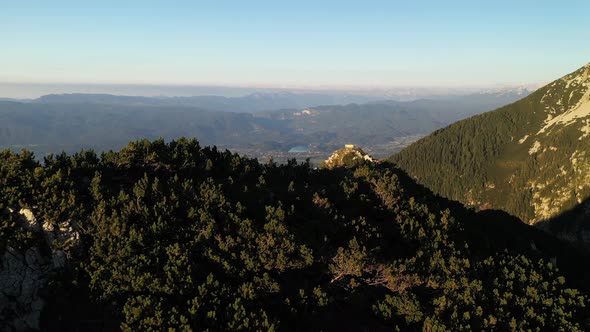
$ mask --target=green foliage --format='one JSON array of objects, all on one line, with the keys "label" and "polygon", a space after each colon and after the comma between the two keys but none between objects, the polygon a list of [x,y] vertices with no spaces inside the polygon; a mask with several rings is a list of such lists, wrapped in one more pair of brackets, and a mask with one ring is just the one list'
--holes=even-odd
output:
[{"label": "green foliage", "polygon": [[[97,155],[91,152],[47,157],[42,167],[27,153],[2,152],[0,204],[12,210],[0,215],[3,248],[31,244],[16,211],[23,207],[31,208],[42,223],[58,226],[70,222],[81,230],[82,238],[68,249],[70,273],[58,274],[48,300],[52,313],[69,307],[56,305],[56,295],[73,289],[88,289],[90,302],[108,306],[108,313],[124,331],[147,330],[267,331],[280,330],[359,330],[379,327],[403,330],[580,330],[582,319],[587,317],[585,294],[571,287],[556,269],[541,258],[512,246],[476,246],[489,235],[468,237],[467,230],[480,219],[478,215],[454,203],[435,197],[395,167],[367,163],[351,168],[313,170],[308,163],[265,164],[214,148],[203,148],[196,141],[183,139],[166,143],[162,140],[132,142],[120,151]],[[97,311],[91,320],[103,324],[104,315]],[[83,324],[70,317],[70,328],[80,328]],[[57,313],[49,321],[63,316]]]}]

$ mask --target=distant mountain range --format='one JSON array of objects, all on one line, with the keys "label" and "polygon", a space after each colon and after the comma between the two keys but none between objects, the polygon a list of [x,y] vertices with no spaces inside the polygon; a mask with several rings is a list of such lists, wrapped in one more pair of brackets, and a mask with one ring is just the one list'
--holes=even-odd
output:
[{"label": "distant mountain range", "polygon": [[302,108],[317,105],[360,103],[375,101],[375,97],[345,94],[334,94],[278,92],[274,93],[254,93],[239,97],[209,96],[177,97],[153,97],[131,96],[119,96],[107,94],[51,94],[32,100],[33,103],[52,104],[101,104],[135,106],[175,106],[194,107],[214,111],[246,113],[252,113],[287,108]]},{"label": "distant mountain range", "polygon": [[[123,96],[107,94],[84,94],[80,93],[64,94],[51,94],[42,96],[36,99],[23,101],[27,102],[49,104],[101,104],[135,106],[177,106],[194,107],[214,111],[254,113],[284,109],[300,109],[322,105],[340,105],[373,103],[399,105],[406,103],[429,104],[425,106],[430,110],[432,101],[448,103],[440,105],[443,109],[454,103],[477,108],[496,107],[500,104],[514,101],[519,97],[527,96],[531,91],[522,87],[510,89],[506,89],[462,95],[452,94],[437,94],[419,98],[402,101],[397,99],[385,100],[382,96],[340,93],[339,94],[279,92],[257,92],[238,97],[229,97],[213,95],[185,97],[163,97]],[[3,99],[7,101],[20,101],[16,99]]]},{"label": "distant mountain range", "polygon": [[590,243],[590,226],[587,222],[590,214],[590,63],[580,69],[541,88],[529,96],[495,111],[483,114],[455,123],[424,138],[391,158],[396,163],[421,182],[440,194],[482,209],[503,209],[527,222],[540,225],[564,238],[575,242]]},{"label": "distant mountain range", "polygon": [[393,101],[374,101],[341,105],[317,106],[331,102],[346,102],[347,96],[334,97],[317,94],[254,94],[243,97],[138,97],[90,94],[47,95],[31,101],[0,101],[0,148],[31,149],[40,157],[50,153],[78,151],[82,148],[92,148],[100,151],[120,148],[129,141],[141,138],[155,139],[159,137],[170,139],[182,136],[198,138],[203,144],[220,146],[234,150],[247,149],[254,151],[255,157],[266,151],[287,151],[295,145],[305,145],[328,156],[334,150],[346,143],[362,145],[378,157],[386,156],[400,147],[390,145],[398,139],[413,140],[460,119],[492,109],[519,99],[529,91],[515,91],[442,97],[437,100]]}]

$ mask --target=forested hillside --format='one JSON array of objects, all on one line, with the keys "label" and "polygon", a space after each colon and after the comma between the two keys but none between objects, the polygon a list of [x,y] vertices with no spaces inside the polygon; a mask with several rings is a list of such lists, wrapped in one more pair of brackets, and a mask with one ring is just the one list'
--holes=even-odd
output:
[{"label": "forested hillside", "polygon": [[491,208],[504,210],[529,223],[543,222],[543,226],[562,237],[574,242],[589,244],[587,200],[590,196],[590,161],[586,153],[590,148],[589,124],[590,118],[590,64],[549,84],[525,98],[505,107],[458,122],[435,132],[389,158],[413,176],[416,180],[442,195],[481,209]]},{"label": "forested hillside", "polygon": [[[235,150],[246,151],[252,156],[259,157],[280,153],[286,153],[294,146],[303,145],[326,157],[334,150],[349,142],[375,149],[380,146],[380,158],[389,155],[392,149],[386,145],[397,139],[420,137],[457,120],[497,107],[518,99],[519,93],[480,94],[448,97],[444,100],[421,100],[409,102],[398,102],[386,101],[361,104],[337,105],[314,107],[328,101],[347,102],[346,97],[332,99],[318,95],[252,95],[240,98],[227,98],[214,96],[162,98],[83,94],[51,95],[27,102],[0,101],[0,149],[9,148],[17,151],[24,147],[33,151],[41,158],[49,153],[74,152],[84,148],[91,148],[99,151],[122,148],[127,142],[138,139],[176,138],[184,136],[197,138],[204,144],[222,146]],[[303,107],[313,107],[309,113],[302,113]]]},{"label": "forested hillside", "polygon": [[498,212],[475,213],[454,202],[437,197],[390,164],[356,163],[354,167],[315,170],[307,163],[265,164],[214,148],[203,147],[195,140],[165,141],[134,141],[118,152],[97,154],[91,151],[48,156],[41,164],[28,152],[0,151],[0,330],[22,327],[46,330],[128,330],[289,331],[294,330],[373,331],[408,330],[442,331],[507,330],[573,331],[588,329],[587,278],[586,256],[550,236]]}]

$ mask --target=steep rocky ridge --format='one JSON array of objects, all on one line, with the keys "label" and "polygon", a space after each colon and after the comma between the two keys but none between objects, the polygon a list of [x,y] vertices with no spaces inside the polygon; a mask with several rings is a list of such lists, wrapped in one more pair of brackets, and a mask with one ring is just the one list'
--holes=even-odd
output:
[{"label": "steep rocky ridge", "polygon": [[[590,242],[590,227],[579,221],[587,218],[589,209],[584,207],[590,192],[590,63],[583,67],[541,88],[526,98],[491,112],[485,113],[454,124],[438,131],[391,157],[392,161],[398,164],[419,181],[442,195],[482,209],[496,208],[504,210],[531,224],[539,223],[561,236],[571,241]],[[570,210],[578,211],[570,220],[577,220],[575,227],[558,216]],[[559,225],[550,220],[560,219]]]}]

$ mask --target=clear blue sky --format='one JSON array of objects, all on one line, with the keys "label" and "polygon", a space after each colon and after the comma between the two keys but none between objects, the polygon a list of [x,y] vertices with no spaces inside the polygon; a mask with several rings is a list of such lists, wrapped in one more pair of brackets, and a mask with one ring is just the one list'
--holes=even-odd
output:
[{"label": "clear blue sky", "polygon": [[272,86],[365,86],[378,87],[401,86],[460,86],[544,82],[560,76],[590,61],[590,1],[584,1],[363,1],[268,1],[220,0],[198,1],[51,1],[0,1],[0,82],[56,82],[249,85]]}]

